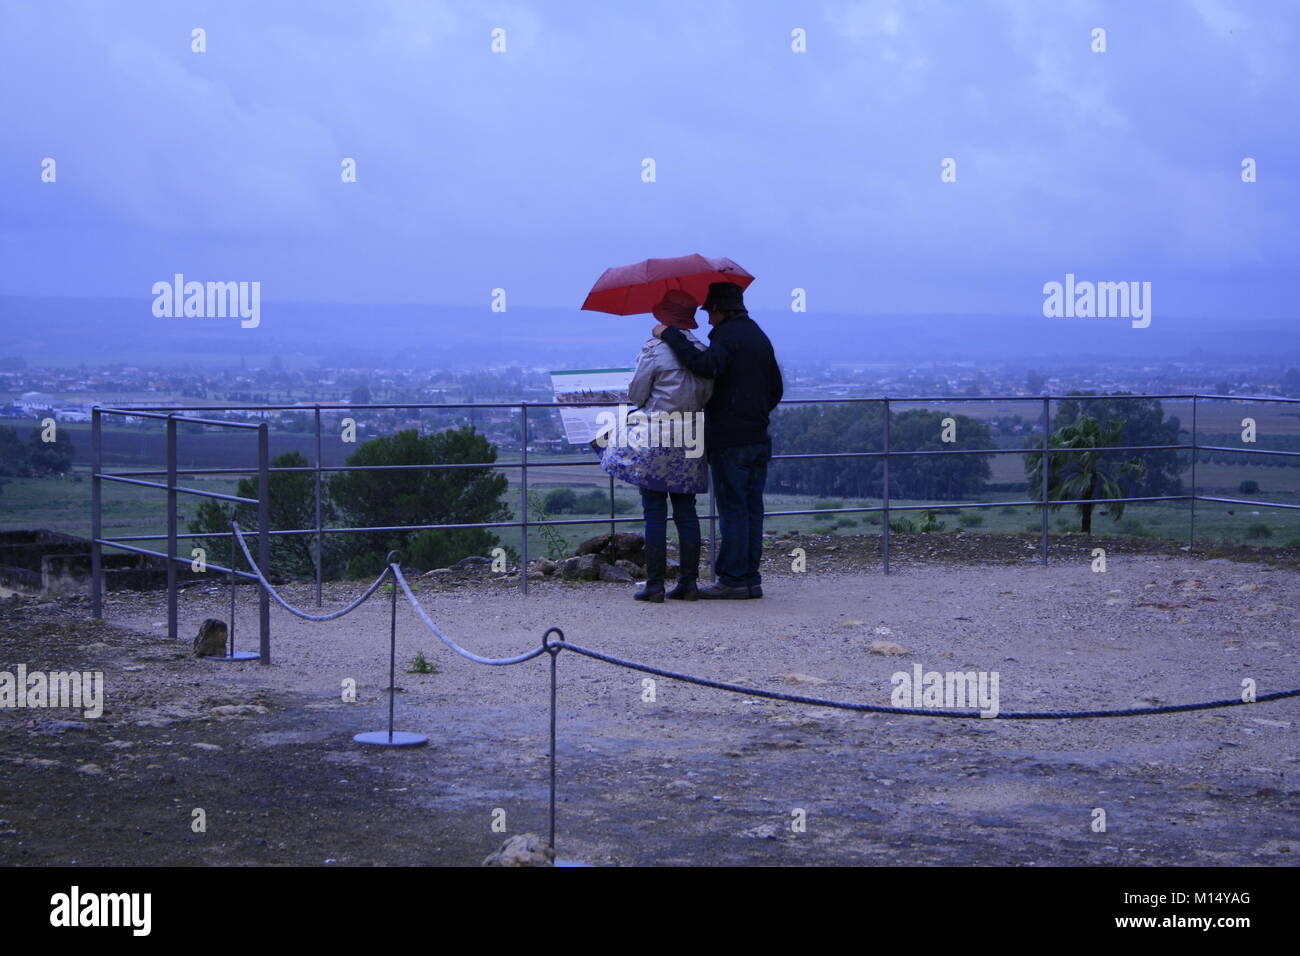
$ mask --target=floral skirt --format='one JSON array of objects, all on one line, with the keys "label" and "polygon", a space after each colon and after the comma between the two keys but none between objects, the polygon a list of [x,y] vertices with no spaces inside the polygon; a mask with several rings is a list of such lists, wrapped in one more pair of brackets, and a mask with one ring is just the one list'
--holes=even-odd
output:
[{"label": "floral skirt", "polygon": [[[601,451],[601,468],[611,476],[638,487],[661,492],[701,494],[707,490],[708,465],[705,456],[688,457],[686,447],[649,447],[642,441],[643,447],[635,447],[632,440],[625,444],[609,444]],[[638,428],[630,429],[630,438],[636,440]]]}]

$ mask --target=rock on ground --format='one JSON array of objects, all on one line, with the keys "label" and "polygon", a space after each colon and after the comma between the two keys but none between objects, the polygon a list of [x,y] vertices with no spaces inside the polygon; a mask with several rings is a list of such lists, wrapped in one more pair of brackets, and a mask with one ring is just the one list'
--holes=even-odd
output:
[{"label": "rock on ground", "polygon": [[213,618],[208,618],[203,621],[194,640],[193,645],[195,656],[201,657],[225,655],[228,635],[228,627],[224,621]]},{"label": "rock on ground", "polygon": [[526,833],[511,837],[504,842],[501,847],[484,859],[482,866],[498,867],[552,866],[554,862],[554,850],[536,833]]}]

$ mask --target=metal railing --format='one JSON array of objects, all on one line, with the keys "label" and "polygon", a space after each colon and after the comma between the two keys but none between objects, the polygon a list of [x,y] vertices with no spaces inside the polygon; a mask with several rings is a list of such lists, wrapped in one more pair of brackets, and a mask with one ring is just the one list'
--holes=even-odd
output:
[{"label": "metal railing", "polygon": [[[269,523],[269,426],[265,422],[258,424],[197,418],[179,418],[175,411],[163,415],[163,410],[110,408],[96,405],[92,410],[92,466],[91,603],[92,617],[98,619],[103,617],[102,549],[107,546],[164,560],[168,595],[167,623],[169,639],[178,638],[178,564],[192,561],[177,554],[178,541],[196,536],[178,534],[177,496],[182,493],[207,498],[254,505],[258,508],[258,565],[265,567],[269,559],[270,534]],[[258,497],[254,499],[184,487],[178,484],[178,422],[257,431],[258,467],[252,472],[258,475]],[[160,536],[104,537],[102,525],[102,484],[106,481],[165,490],[167,495],[166,553],[124,543],[139,540],[158,540]],[[162,472],[108,473],[103,470],[102,418],[105,414],[164,420],[166,429],[166,470]],[[259,643],[262,664],[270,664],[270,598],[264,590],[259,593]],[[205,563],[206,568],[253,581],[257,581],[256,575],[235,569],[236,556],[232,547],[231,568]],[[165,483],[142,480],[146,476],[165,476]]]},{"label": "metal railing", "polygon": [[[593,459],[529,460],[529,410],[609,406],[608,401],[580,403],[447,403],[208,405],[199,406],[95,407],[92,412],[92,615],[102,617],[102,548],[111,547],[164,559],[167,563],[169,637],[177,637],[177,564],[190,560],[177,555],[179,541],[218,537],[212,532],[177,533],[177,495],[186,494],[258,507],[258,564],[266,568],[272,536],[315,535],[315,605],[322,606],[323,535],[465,529],[516,528],[521,538],[519,588],[528,593],[528,530],[536,527],[605,524],[606,518],[529,520],[528,470],[595,465]],[[1300,457],[1300,452],[1199,445],[1197,437],[1197,406],[1200,401],[1262,402],[1300,405],[1300,399],[1189,394],[1151,395],[1096,395],[886,397],[789,400],[782,405],[882,404],[882,449],[873,451],[773,455],[773,462],[833,459],[880,459],[882,463],[881,506],[764,511],[770,517],[865,513],[881,513],[882,571],[889,574],[892,511],[935,511],[935,505],[899,505],[891,502],[890,461],[912,457],[939,455],[1043,455],[1040,496],[1033,500],[945,503],[944,508],[1041,507],[1040,562],[1049,563],[1049,509],[1070,504],[1094,505],[1189,501],[1189,546],[1195,540],[1195,502],[1201,501],[1300,511],[1300,505],[1196,494],[1197,451]],[[325,472],[437,470],[464,468],[520,469],[519,520],[368,527],[324,527],[322,519],[322,482]],[[520,412],[520,451],[518,460],[444,464],[380,465],[324,465],[322,453],[322,412],[392,411],[397,409],[447,411],[462,409],[511,409]],[[891,408],[901,405],[969,404],[979,402],[1041,404],[1042,446],[1017,448],[897,450],[891,446]],[[1049,499],[1050,455],[1157,450],[1191,451],[1191,492],[1175,495],[1067,500]],[[1083,449],[1051,448],[1051,402],[1183,400],[1193,403],[1189,443],[1109,446]],[[166,421],[166,469],[104,472],[102,458],[102,416],[117,415]],[[258,431],[258,463],[256,468],[189,468],[179,471],[177,465],[177,423]],[[102,534],[102,489],[104,480],[165,490],[168,503],[167,534],[107,537]],[[182,413],[242,412],[262,415],[286,411],[314,414],[316,459],[312,465],[272,468],[269,454],[269,424],[189,417]],[[314,477],[314,528],[269,529],[269,483],[271,473],[310,472]],[[257,499],[179,486],[177,479],[182,473],[188,476],[257,475]],[[261,663],[270,663],[269,602],[263,590],[260,609]],[[614,479],[609,477],[610,531],[620,524],[640,524],[643,518],[617,516]],[[716,554],[716,502],[709,488],[710,554]],[[133,543],[166,539],[168,552],[153,551]],[[210,564],[210,568],[247,580],[254,574]],[[145,480],[165,476],[166,483]]]}]

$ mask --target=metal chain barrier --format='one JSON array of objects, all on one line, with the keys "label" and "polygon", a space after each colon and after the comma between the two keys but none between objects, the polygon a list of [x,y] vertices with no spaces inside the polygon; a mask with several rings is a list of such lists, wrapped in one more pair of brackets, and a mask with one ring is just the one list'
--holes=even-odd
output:
[{"label": "metal chain barrier", "polygon": [[[462,647],[439,629],[415,596],[398,563],[394,562],[353,602],[341,610],[324,615],[314,615],[298,610],[278,594],[255,563],[237,523],[231,523],[250,568],[262,587],[285,609],[303,619],[318,621],[336,620],[356,609],[376,591],[387,575],[391,574],[422,622],[451,650],[469,661],[490,666],[507,666],[526,662],[546,653],[556,656],[559,650],[570,650],[579,655],[628,669],[718,690],[793,703],[870,713],[962,719],[997,719],[1046,720],[1142,716],[1197,711],[1300,697],[1300,688],[1257,695],[1252,701],[1232,698],[1181,704],[1115,709],[1040,711],[1008,711],[985,717],[977,710],[910,708],[835,700],[766,690],[698,677],[614,656],[566,641],[558,628],[550,628],[544,636],[542,645],[530,651],[509,657],[494,658],[478,655]],[[560,641],[547,641],[552,633],[560,633]]]},{"label": "metal chain barrier", "polygon": [[1300,696],[1300,689],[1258,695],[1252,702],[1234,698],[1185,704],[1103,710],[1075,711],[1010,711],[984,717],[979,711],[942,709],[908,708],[833,700],[759,689],[693,676],[623,659],[561,640],[547,646],[570,650],[578,654],[618,666],[700,686],[774,700],[862,712],[910,716],[992,719],[1062,719],[1122,717],[1196,711]]},{"label": "metal chain barrier", "polygon": [[[1114,709],[999,712],[986,717],[977,710],[909,708],[836,700],[760,689],[695,676],[614,656],[566,641],[563,632],[555,626],[546,631],[538,648],[510,657],[490,658],[470,652],[442,632],[416,598],[392,552],[386,570],[356,599],[340,611],[318,616],[298,610],[278,594],[254,561],[237,523],[232,521],[232,529],[259,585],[287,611],[305,620],[328,621],[340,618],[363,604],[390,574],[424,625],[452,651],[471,662],[492,666],[517,665],[546,654],[550,656],[550,722],[549,726],[550,788],[549,828],[550,847],[555,848],[557,703],[558,687],[557,663],[560,652],[564,650],[611,665],[703,687],[770,700],[867,713],[961,719],[1058,720],[1146,716],[1207,710],[1300,697],[1300,688],[1257,695],[1253,700],[1233,698],[1169,705]],[[395,652],[396,611],[396,587],[393,596],[393,645],[390,656]],[[388,743],[393,744],[391,687]],[[554,633],[559,640],[549,640]]]},{"label": "metal chain barrier", "polygon": [[301,610],[288,603],[269,582],[254,560],[237,522],[232,521],[231,526],[235,536],[253,574],[269,596],[288,612],[302,619],[321,622],[336,620],[353,611],[371,597],[378,589],[390,572],[388,566],[365,591],[349,605],[337,611],[325,614],[312,614]]},{"label": "metal chain barrier", "polygon": [[467,650],[445,635],[434,623],[412,592],[400,568],[396,563],[389,567],[412,607],[420,618],[433,634],[439,638],[446,646],[459,655],[476,663],[492,666],[506,666],[522,663],[537,657],[546,652],[545,646],[512,657],[498,658],[483,657]]}]

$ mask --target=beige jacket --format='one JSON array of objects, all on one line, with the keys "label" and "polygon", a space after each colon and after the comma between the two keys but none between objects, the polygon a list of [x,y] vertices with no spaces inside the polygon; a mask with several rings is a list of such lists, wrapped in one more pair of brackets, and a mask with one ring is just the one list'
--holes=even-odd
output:
[{"label": "beige jacket", "polygon": [[[629,386],[629,402],[647,412],[696,412],[702,410],[712,394],[713,381],[697,376],[683,368],[668,345],[659,339],[653,337],[644,344],[638,356],[636,370]],[[688,330],[681,330],[697,349],[703,350],[707,347]]]}]

